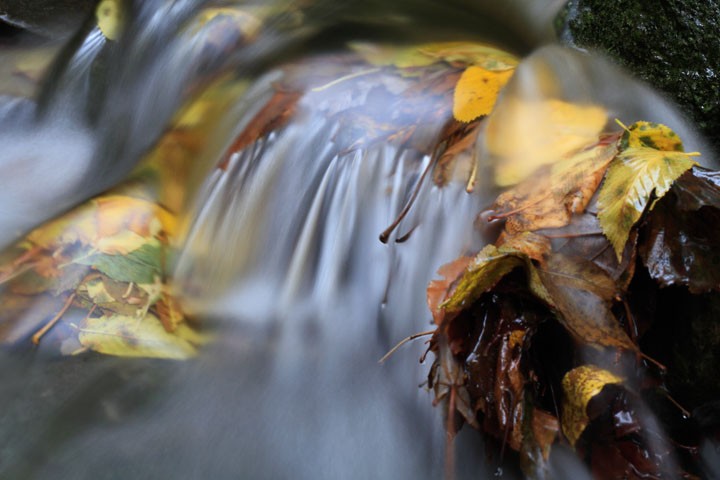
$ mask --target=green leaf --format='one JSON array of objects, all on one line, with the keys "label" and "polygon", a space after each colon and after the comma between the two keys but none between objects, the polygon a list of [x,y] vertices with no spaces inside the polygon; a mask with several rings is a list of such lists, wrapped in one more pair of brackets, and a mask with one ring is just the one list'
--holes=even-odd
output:
[{"label": "green leaf", "polygon": [[163,246],[156,240],[152,240],[126,255],[110,255],[97,252],[87,256],[74,259],[73,263],[88,265],[103,273],[116,281],[141,284],[150,284],[155,282],[156,277],[162,276],[162,266]]}]

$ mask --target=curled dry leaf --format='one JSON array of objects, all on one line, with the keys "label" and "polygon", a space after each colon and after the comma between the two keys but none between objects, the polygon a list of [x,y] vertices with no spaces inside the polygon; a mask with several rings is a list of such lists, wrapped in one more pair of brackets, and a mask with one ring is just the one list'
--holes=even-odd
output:
[{"label": "curled dry leaf", "polygon": [[[627,130],[621,142],[627,144],[626,148],[622,149],[609,168],[598,196],[598,218],[603,231],[610,241],[620,261],[631,230],[645,210],[652,195],[659,199],[667,193],[675,180],[696,164],[690,157],[699,154],[679,152],[675,148],[683,148],[673,131],[673,138],[662,140],[661,134],[670,136],[668,127],[652,129],[652,135],[646,139],[642,134],[642,127],[635,124]],[[674,148],[670,151],[657,149],[646,145],[653,145]]]},{"label": "curled dry leaf", "polygon": [[608,385],[623,383],[623,378],[594,365],[585,365],[575,368],[564,375],[562,382],[563,391],[562,424],[562,431],[572,445],[576,444],[589,422],[587,407],[591,399],[597,395]]}]

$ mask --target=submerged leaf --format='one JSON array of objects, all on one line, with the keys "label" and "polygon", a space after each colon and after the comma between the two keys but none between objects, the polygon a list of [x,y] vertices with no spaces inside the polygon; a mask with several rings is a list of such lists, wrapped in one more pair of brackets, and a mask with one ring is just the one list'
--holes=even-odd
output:
[{"label": "submerged leaf", "polygon": [[180,328],[171,334],[167,332],[158,318],[152,314],[148,314],[142,320],[132,316],[110,315],[99,317],[88,317],[78,328],[78,337],[81,344],[85,347],[100,353],[111,355],[133,357],[148,357],[182,359],[190,358],[196,354],[196,346],[200,340],[196,333],[186,327]]},{"label": "submerged leaf", "polygon": [[500,71],[512,69],[518,64],[517,57],[493,47],[478,43],[468,42],[453,42],[435,43],[410,46],[403,46],[381,45],[359,42],[352,42],[349,46],[367,62],[376,66],[394,66],[402,69],[424,67],[440,62],[455,63],[461,63],[467,65],[477,65],[487,70]]},{"label": "submerged leaf", "polygon": [[494,106],[500,91],[510,79],[515,70],[495,71],[489,70],[476,66],[471,66],[464,71],[455,88],[453,99],[453,117],[460,122],[470,122],[482,116],[489,115]]},{"label": "submerged leaf", "polygon": [[530,177],[539,167],[556,162],[571,155],[586,146],[595,144],[607,121],[607,114],[604,108],[594,105],[578,105],[555,99],[526,101],[507,94],[487,119],[486,144],[488,151],[493,158],[495,174],[495,182],[500,186],[510,186]]},{"label": "submerged leaf", "polygon": [[550,228],[559,228],[569,224],[573,214],[582,213],[585,209],[600,183],[608,165],[617,153],[614,145],[597,145],[589,149],[582,151],[543,170],[534,176],[500,195],[493,206],[493,214],[491,219],[507,218],[506,227],[507,232],[512,235],[522,232]]},{"label": "submerged leaf", "polygon": [[593,365],[585,365],[575,368],[564,375],[562,382],[563,391],[562,426],[563,432],[572,445],[576,444],[589,422],[587,407],[591,399],[597,395],[608,385],[621,384],[623,379],[606,370]]},{"label": "submerged leaf", "polygon": [[[632,146],[633,141],[628,140],[629,146],[620,152],[609,168],[603,185],[600,190],[598,200],[598,218],[603,231],[615,249],[616,255],[620,259],[631,230],[644,212],[653,193],[657,199],[662,198],[669,190],[675,180],[696,164],[690,157],[695,155],[676,151],[666,151],[644,146]],[[676,144],[670,141],[662,142],[658,139],[654,139],[652,144],[673,148]]]}]

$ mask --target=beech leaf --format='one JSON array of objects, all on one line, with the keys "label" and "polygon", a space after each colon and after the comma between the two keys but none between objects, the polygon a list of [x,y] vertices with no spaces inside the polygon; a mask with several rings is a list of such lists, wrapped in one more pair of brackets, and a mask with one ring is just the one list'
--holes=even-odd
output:
[{"label": "beech leaf", "polygon": [[588,424],[587,406],[591,399],[597,395],[608,385],[621,384],[623,379],[608,371],[594,365],[585,365],[573,369],[564,375],[562,380],[563,394],[563,402],[561,423],[563,432],[572,445],[575,445]]},{"label": "beech leaf", "polygon": [[678,144],[671,140],[663,141],[658,137],[657,132],[667,133],[668,129],[655,129],[651,140],[642,140],[640,127],[636,128],[631,127],[626,133],[627,148],[621,151],[609,167],[598,197],[598,218],[603,231],[610,241],[620,261],[631,230],[644,212],[653,193],[657,199],[662,198],[669,190],[675,180],[696,164],[690,157],[699,154],[660,150],[644,146],[632,146],[640,142],[646,142],[665,147],[675,148]]},{"label": "beech leaf", "polygon": [[493,71],[477,66],[469,66],[462,74],[455,88],[453,98],[453,117],[460,122],[470,122],[482,116],[490,114],[501,90],[509,80],[515,70]]}]

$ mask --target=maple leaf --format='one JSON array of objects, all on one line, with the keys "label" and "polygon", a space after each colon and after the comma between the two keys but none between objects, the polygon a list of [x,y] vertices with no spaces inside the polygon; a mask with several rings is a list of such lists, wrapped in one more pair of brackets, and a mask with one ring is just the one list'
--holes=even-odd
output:
[{"label": "maple leaf", "polygon": [[608,385],[622,384],[625,379],[594,365],[583,365],[566,373],[562,380],[563,394],[562,421],[562,431],[572,445],[576,444],[589,422],[587,411],[588,403]]},{"label": "maple leaf", "polygon": [[615,144],[605,145],[599,144],[577,153],[566,159],[547,167],[532,178],[501,194],[492,207],[492,214],[489,219],[507,218],[506,230],[511,236],[520,232],[551,228],[558,228],[569,224],[573,215],[584,211],[602,179],[606,169],[616,154]]},{"label": "maple leaf", "polygon": [[496,184],[500,186],[510,186],[530,177],[538,168],[559,161],[588,146],[596,143],[601,132],[607,121],[606,109],[596,105],[579,105],[556,99],[537,100],[524,100],[511,91],[506,91],[502,100],[498,102],[492,114],[488,116],[485,137],[486,147],[493,160]]},{"label": "maple leaf", "polygon": [[[660,134],[669,135],[667,127],[652,129],[652,136],[644,140],[645,130],[641,130],[642,125],[635,124],[626,131],[621,143],[626,143],[627,147],[621,151],[609,167],[598,197],[598,218],[603,231],[610,241],[619,260],[621,258],[631,230],[645,210],[652,195],[658,200],[667,193],[675,180],[696,164],[690,157],[700,154],[679,152],[675,148],[682,148],[682,144],[675,141],[676,136],[664,142]],[[652,145],[672,148],[672,151],[660,150],[647,145]]]}]

